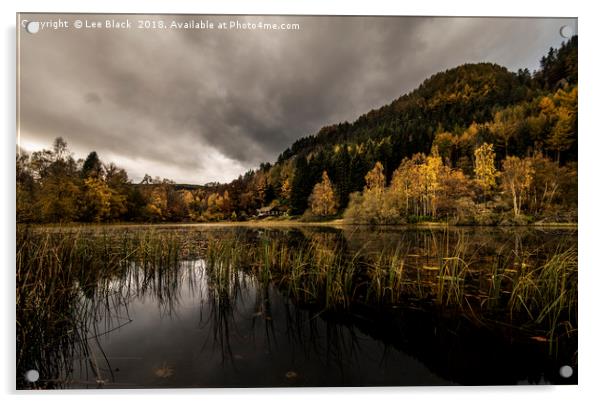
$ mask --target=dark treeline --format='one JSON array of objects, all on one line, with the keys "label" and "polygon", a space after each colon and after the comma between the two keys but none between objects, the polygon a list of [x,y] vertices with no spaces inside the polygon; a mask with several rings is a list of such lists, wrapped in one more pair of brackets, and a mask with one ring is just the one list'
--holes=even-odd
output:
[{"label": "dark treeline", "polygon": [[20,151],[17,156],[17,221],[24,222],[196,221],[243,220],[256,215],[305,215],[311,218],[336,216],[345,212],[345,217],[353,222],[400,223],[424,220],[442,220],[467,224],[524,223],[536,220],[575,221],[577,213],[577,36],[551,50],[541,60],[539,70],[532,73],[523,68],[515,74],[498,65],[486,63],[464,65],[433,75],[415,90],[380,108],[361,116],[353,123],[346,122],[322,128],[317,134],[301,138],[279,156],[275,164],[265,163],[228,184],[197,186],[178,185],[168,180],[147,177],[139,184],[131,183],[125,171],[112,164],[103,164],[94,151],[84,160],[75,161],[62,138],[55,140],[53,149],[28,154]]}]

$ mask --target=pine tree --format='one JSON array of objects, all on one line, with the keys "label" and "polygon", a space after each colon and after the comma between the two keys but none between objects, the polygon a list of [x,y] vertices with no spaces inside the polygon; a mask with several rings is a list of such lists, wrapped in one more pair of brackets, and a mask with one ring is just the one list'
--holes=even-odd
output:
[{"label": "pine tree", "polygon": [[338,195],[340,195],[340,204],[341,208],[345,208],[347,206],[349,199],[349,195],[352,190],[351,177],[350,173],[351,167],[351,157],[349,153],[347,144],[343,144],[338,150],[334,158],[334,180],[336,184],[336,190]]},{"label": "pine tree", "polygon": [[291,208],[293,214],[302,214],[307,207],[308,196],[310,195],[312,188],[310,170],[305,156],[298,156],[296,160],[295,170],[293,180],[291,192]]},{"label": "pine tree", "polygon": [[575,141],[577,136],[577,87],[568,93],[560,89],[554,96],[554,100],[560,104],[555,110],[556,122],[547,141],[548,146],[556,152],[557,162],[560,163],[560,157],[561,153],[569,150]]},{"label": "pine tree", "polygon": [[82,166],[82,178],[86,178],[91,177],[97,178],[101,176],[102,172],[102,164],[96,152],[92,150],[88,155]]}]

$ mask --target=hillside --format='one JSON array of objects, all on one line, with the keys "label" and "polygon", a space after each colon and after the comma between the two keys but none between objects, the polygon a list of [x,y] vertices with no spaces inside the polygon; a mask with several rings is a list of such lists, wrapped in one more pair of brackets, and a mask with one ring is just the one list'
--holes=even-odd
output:
[{"label": "hillside", "polygon": [[493,109],[498,108],[527,99],[532,93],[527,82],[505,68],[491,63],[479,64],[467,64],[438,73],[426,80],[415,90],[378,109],[373,110],[361,116],[351,124],[346,122],[324,127],[315,135],[302,138],[295,142],[290,149],[285,150],[277,160],[281,162],[293,156],[310,152],[317,147],[339,143],[361,143],[369,140],[377,141],[390,136],[394,143],[402,146],[401,154],[412,154],[416,152],[427,152],[436,130],[452,130],[469,125],[473,122],[482,123],[491,119]]}]

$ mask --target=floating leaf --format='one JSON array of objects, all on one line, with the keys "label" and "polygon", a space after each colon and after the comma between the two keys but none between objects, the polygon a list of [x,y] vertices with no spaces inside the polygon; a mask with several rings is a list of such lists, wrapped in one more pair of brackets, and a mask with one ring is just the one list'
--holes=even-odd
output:
[{"label": "floating leaf", "polygon": [[169,366],[164,362],[162,366],[154,370],[154,373],[157,377],[162,378],[168,378],[172,376],[174,372],[173,368]]}]

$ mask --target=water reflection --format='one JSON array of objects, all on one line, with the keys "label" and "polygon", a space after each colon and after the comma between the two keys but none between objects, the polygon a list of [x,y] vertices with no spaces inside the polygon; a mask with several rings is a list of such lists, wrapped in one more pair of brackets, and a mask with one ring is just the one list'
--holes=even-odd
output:
[{"label": "water reflection", "polygon": [[[576,364],[576,344],[557,344],[552,355],[547,344],[534,340],[529,332],[505,322],[496,323],[473,309],[495,310],[505,292],[504,280],[530,265],[537,266],[554,252],[575,246],[576,234],[570,231],[531,232],[489,230],[448,232],[384,230],[372,231],[304,228],[300,230],[256,230],[244,228],[213,232],[175,229],[188,243],[182,258],[151,264],[150,260],[124,255],[120,269],[78,280],[78,295],[70,294],[60,305],[75,308],[63,325],[44,330],[45,337],[56,344],[41,344],[36,340],[21,341],[21,369],[32,365],[43,369],[43,387],[110,388],[277,386],[326,386],[563,383],[556,372],[562,364]],[[329,296],[306,283],[338,284],[337,276],[347,268],[350,260],[367,269],[349,274]],[[337,267],[337,273],[315,272],[303,261],[295,272],[296,250],[311,250],[318,267]],[[257,247],[248,261],[221,243],[218,252],[211,242],[231,238],[244,248]],[[53,367],[40,365],[47,358],[62,357]],[[286,260],[289,271],[275,273],[279,263]],[[454,306],[451,302],[461,287],[461,306]],[[273,239],[285,240],[286,249],[276,248]],[[506,275],[497,283],[495,279],[502,272]],[[469,301],[470,310],[461,309]],[[440,288],[453,291],[445,295]],[[448,285],[455,282],[460,288]]]}]

